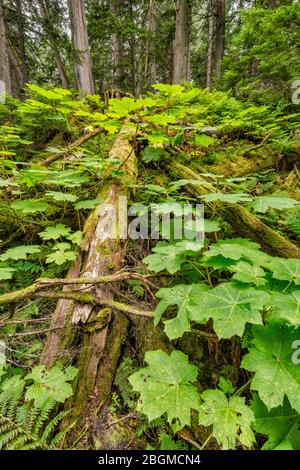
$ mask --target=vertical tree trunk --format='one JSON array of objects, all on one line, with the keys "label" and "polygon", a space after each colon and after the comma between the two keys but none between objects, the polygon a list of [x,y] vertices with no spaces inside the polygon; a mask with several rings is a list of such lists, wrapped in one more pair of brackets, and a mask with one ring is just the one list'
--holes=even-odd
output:
[{"label": "vertical tree trunk", "polygon": [[[113,70],[113,84],[119,86],[120,86],[122,80],[123,74],[122,66],[123,58],[123,42],[121,37],[118,32],[112,32],[112,48]],[[117,4],[113,2],[112,9],[113,14],[117,17],[119,16],[119,9]]]},{"label": "vertical tree trunk", "polygon": [[28,82],[29,77],[28,76],[28,70],[26,53],[25,46],[24,24],[23,17],[22,9],[21,0],[16,0],[17,26],[18,24],[18,41],[20,60],[20,67],[22,74],[22,84],[21,82],[20,87],[21,89],[24,85],[24,84]]},{"label": "vertical tree trunk", "polygon": [[211,88],[212,70],[213,47],[214,33],[214,27],[213,6],[213,0],[210,0],[208,3],[207,14],[208,12],[208,38],[207,59],[207,68],[206,87],[210,89]]},{"label": "vertical tree trunk", "polygon": [[49,5],[48,0],[38,0],[38,4],[39,4],[42,15],[44,28],[48,38],[54,57],[55,62],[57,67],[62,84],[64,88],[69,88],[69,82],[66,71],[64,63],[61,56],[59,46],[56,39],[53,29],[52,19],[51,18],[51,14],[49,10]]},{"label": "vertical tree trunk", "polygon": [[11,73],[9,57],[9,50],[7,40],[6,31],[6,27],[4,15],[3,1],[0,0],[0,80],[4,82],[5,88],[6,93],[11,94],[12,92],[12,86]]},{"label": "vertical tree trunk", "polygon": [[89,46],[85,8],[84,0],[68,0],[72,32],[73,45],[76,54],[75,63],[75,76],[78,89],[83,93],[92,94],[95,92],[92,73],[92,67]]},{"label": "vertical tree trunk", "polygon": [[220,81],[222,77],[222,62],[224,54],[225,40],[225,0],[217,0],[216,7],[217,7],[216,11],[217,15],[216,32],[216,81]]},{"label": "vertical tree trunk", "polygon": [[188,81],[190,77],[190,47],[191,25],[192,15],[191,0],[177,0],[176,22],[176,26],[174,48],[173,83],[179,84],[185,81]]},{"label": "vertical tree trunk", "polygon": [[147,77],[150,85],[156,84],[157,80],[157,67],[155,59],[155,49],[152,45],[156,29],[156,20],[154,8],[154,0],[149,0],[147,16],[147,22],[148,26],[147,27],[149,34],[147,38],[146,44],[145,63],[145,77]]}]

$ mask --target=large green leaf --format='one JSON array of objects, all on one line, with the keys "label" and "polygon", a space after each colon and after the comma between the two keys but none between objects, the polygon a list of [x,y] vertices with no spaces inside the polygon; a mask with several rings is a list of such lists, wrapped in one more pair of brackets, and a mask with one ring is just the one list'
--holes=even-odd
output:
[{"label": "large green leaf", "polygon": [[10,259],[15,260],[26,260],[28,255],[38,253],[42,250],[41,249],[40,247],[36,245],[26,246],[22,245],[17,247],[9,249],[0,256],[0,261],[6,261]]},{"label": "large green leaf", "polygon": [[293,282],[297,285],[300,285],[300,259],[287,259],[277,258],[273,257],[275,258],[270,258],[266,261],[265,265],[269,270],[273,272],[273,278],[280,280],[284,280],[286,281]]},{"label": "large green leaf", "polygon": [[206,202],[211,202],[220,201],[228,203],[232,203],[247,202],[252,201],[252,199],[249,195],[245,193],[240,193],[226,194],[215,192],[217,193],[210,193],[201,197],[202,200]]},{"label": "large green leaf", "polygon": [[252,383],[252,389],[257,391],[260,397],[269,410],[282,405],[285,395],[289,399],[291,406],[300,414],[300,367],[292,361],[294,352],[293,343],[300,339],[300,328],[295,328],[279,321],[271,321],[265,326],[253,327],[253,337],[252,346],[248,354],[243,358],[242,367],[250,371],[255,373]]},{"label": "large green leaf", "polygon": [[300,325],[300,290],[294,291],[289,294],[287,293],[284,294],[280,292],[272,292],[270,300],[270,305],[272,310],[270,315],[276,318],[283,319],[294,325]]},{"label": "large green leaf", "polygon": [[236,441],[239,440],[244,447],[251,448],[255,440],[254,434],[251,428],[251,424],[254,420],[254,414],[249,407],[245,406],[245,399],[237,396],[227,399],[226,395],[220,390],[207,390],[201,394],[201,399],[204,401],[199,408],[199,423],[206,426],[213,426],[213,430],[212,434],[224,450],[232,449],[236,449]]},{"label": "large green leaf", "polygon": [[157,325],[166,309],[170,306],[176,305],[178,307],[177,316],[170,320],[165,321],[165,331],[168,337],[172,340],[181,337],[185,332],[190,331],[190,321],[193,310],[198,311],[200,302],[204,292],[205,292],[209,289],[208,285],[201,283],[203,284],[179,285],[175,286],[172,288],[162,288],[156,295],[161,301],[157,307],[155,313],[156,314],[155,323]]},{"label": "large green leaf", "polygon": [[186,260],[186,249],[166,242],[158,242],[155,248],[152,250],[154,254],[149,255],[142,261],[148,266],[149,270],[156,272],[160,272],[166,269],[170,274],[174,274],[176,272],[180,270],[181,266]]},{"label": "large green leaf", "polygon": [[199,409],[199,395],[196,388],[192,383],[196,381],[198,371],[196,366],[189,364],[187,356],[179,351],[173,351],[170,356],[166,353],[162,351],[151,351],[146,353],[145,360],[148,366],[142,369],[130,376],[129,380],[134,390],[140,393],[140,401],[138,405],[138,410],[144,413],[148,418],[151,421],[166,414],[169,422],[175,430],[179,430],[185,426],[190,425],[191,409]]},{"label": "large green leaf", "polygon": [[42,239],[47,240],[56,240],[60,238],[61,237],[65,237],[69,235],[71,231],[71,229],[67,227],[63,224],[58,224],[52,227],[47,227],[42,233],[41,231],[39,235]]},{"label": "large green leaf", "polygon": [[40,212],[44,212],[48,209],[49,205],[45,202],[40,201],[33,199],[27,199],[29,200],[25,200],[17,201],[11,204],[11,206],[14,210],[22,212],[25,214]]},{"label": "large green leaf", "polygon": [[70,366],[64,370],[62,366],[58,364],[49,370],[43,365],[34,367],[31,373],[24,377],[26,381],[33,381],[33,383],[27,387],[25,398],[27,400],[34,400],[37,406],[42,406],[47,400],[51,399],[63,404],[66,399],[73,395],[72,385],[69,382],[73,380],[77,374],[77,369]]},{"label": "large green leaf", "polygon": [[191,320],[202,323],[207,321],[211,318],[213,319],[214,329],[219,338],[229,338],[235,335],[241,336],[243,335],[246,323],[261,324],[262,322],[261,312],[270,295],[264,291],[249,287],[233,282],[224,283],[204,294],[202,300],[199,304],[198,309],[193,309],[191,313]]},{"label": "large green leaf", "polygon": [[254,211],[260,213],[266,213],[269,209],[273,208],[275,209],[282,210],[292,208],[297,204],[299,204],[299,201],[293,199],[288,197],[275,197],[261,196],[263,197],[258,197],[254,199],[253,206]]},{"label": "large green leaf", "polygon": [[285,398],[282,406],[279,406],[269,411],[257,394],[255,394],[251,408],[255,415],[255,423],[254,425],[256,432],[266,435],[270,438],[266,441],[262,448],[264,450],[292,450],[300,450],[300,415],[290,406],[289,401]]}]

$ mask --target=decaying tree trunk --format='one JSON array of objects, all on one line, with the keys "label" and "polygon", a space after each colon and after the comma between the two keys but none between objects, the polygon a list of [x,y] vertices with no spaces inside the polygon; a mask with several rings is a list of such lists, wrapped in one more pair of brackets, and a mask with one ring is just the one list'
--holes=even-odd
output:
[{"label": "decaying tree trunk", "polygon": [[[68,405],[72,410],[67,422],[76,420],[74,431],[90,430],[96,411],[108,400],[116,366],[120,355],[122,345],[127,335],[128,321],[126,315],[120,312],[116,313],[110,308],[103,308],[88,304],[62,300],[58,304],[52,323],[52,328],[66,324],[64,330],[59,332],[53,331],[48,338],[43,355],[43,362],[50,366],[61,353],[70,347],[73,334],[71,330],[80,327],[81,342],[77,365],[79,372],[76,380],[73,400]],[[85,278],[95,278],[115,272],[123,268],[125,249],[124,239],[127,233],[127,206],[120,205],[122,198],[127,197],[129,183],[136,183],[137,173],[137,162],[135,153],[130,141],[135,135],[135,129],[125,126],[119,134],[110,152],[110,160],[120,160],[120,167],[125,173],[116,181],[106,181],[100,191],[98,198],[103,201],[88,218],[84,228],[85,234],[81,264],[79,258],[69,273],[69,278],[80,273]],[[87,285],[81,285],[82,292],[87,293],[91,291],[102,300],[112,300],[114,295],[109,284],[95,286]]]},{"label": "decaying tree trunk", "polygon": [[[300,249],[295,245],[265,224],[252,214],[245,208],[237,204],[226,203],[219,201],[206,203],[205,205],[224,220],[230,224],[239,235],[259,243],[264,250],[271,255],[286,258],[300,258]],[[170,173],[175,174],[182,179],[198,180],[203,182],[203,184],[188,186],[188,190],[194,194],[198,195],[202,195],[216,190],[213,186],[192,170],[177,162],[173,159],[168,165],[168,169]]]}]

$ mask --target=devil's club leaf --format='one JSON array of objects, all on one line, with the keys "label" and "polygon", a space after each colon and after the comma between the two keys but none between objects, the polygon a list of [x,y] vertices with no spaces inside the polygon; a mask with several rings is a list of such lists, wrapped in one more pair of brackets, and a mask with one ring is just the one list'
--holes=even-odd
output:
[{"label": "devil's club leaf", "polygon": [[246,323],[261,324],[262,320],[260,312],[270,296],[266,292],[244,286],[237,283],[231,282],[229,283],[224,283],[204,294],[203,299],[197,310],[193,309],[191,316],[192,320],[202,323],[212,317],[214,324],[214,328],[219,338],[229,338],[235,335],[241,336],[243,335]]},{"label": "devil's club leaf", "polygon": [[254,414],[249,407],[245,406],[245,399],[237,396],[227,399],[226,395],[220,390],[207,390],[200,396],[204,401],[199,410],[199,423],[206,426],[213,426],[213,435],[224,450],[233,449],[236,447],[236,441],[239,440],[243,446],[250,448],[255,440],[253,432],[251,428],[251,422],[254,421]]},{"label": "devil's club leaf", "polygon": [[274,257],[268,260],[265,265],[269,270],[273,272],[273,278],[280,280],[285,280],[290,282],[294,282],[296,285],[300,285],[300,259],[283,259]]},{"label": "devil's club leaf", "polygon": [[69,367],[65,370],[59,365],[55,365],[52,369],[48,370],[46,367],[41,365],[34,368],[31,373],[25,377],[25,381],[33,381],[33,384],[29,385],[26,392],[25,397],[26,400],[34,400],[37,406],[41,406],[49,399],[62,403],[73,394],[72,387],[69,382],[74,379],[78,371],[73,367]]},{"label": "devil's club leaf", "polygon": [[177,305],[178,309],[177,316],[173,319],[169,320],[165,322],[165,332],[171,340],[182,336],[185,332],[190,331],[190,322],[192,311],[194,310],[198,311],[199,305],[204,292],[205,292],[210,288],[205,284],[194,284],[190,285],[178,285],[170,289],[166,288],[161,289],[157,294],[157,296],[161,301],[156,310],[156,324],[158,324],[162,315],[169,306],[173,305]]},{"label": "devil's club leaf", "polygon": [[297,201],[291,198],[287,197],[273,197],[261,196],[263,197],[258,197],[254,199],[253,206],[254,211],[260,213],[266,213],[269,209],[273,208],[278,210],[282,210],[292,208],[297,204],[299,204],[299,201]]},{"label": "devil's club leaf", "polygon": [[255,415],[255,422],[254,427],[257,432],[268,436],[269,438],[262,448],[264,450],[300,450],[300,416],[296,411],[292,409],[287,399],[285,398],[282,406],[277,407],[269,411],[256,393],[251,408]]},{"label": "devil's club leaf", "polygon": [[154,254],[151,254],[144,259],[144,263],[148,266],[149,270],[153,271],[157,273],[166,269],[170,274],[174,274],[175,272],[179,271],[181,266],[184,262],[186,258],[185,248],[179,247],[170,244],[166,242],[159,242],[153,250]]},{"label": "devil's club leaf", "polygon": [[282,322],[273,320],[268,323],[267,326],[253,327],[253,337],[252,346],[248,354],[243,358],[242,367],[250,371],[255,373],[252,383],[252,389],[258,391],[260,397],[269,410],[283,404],[284,396],[287,396],[293,408],[300,413],[300,367],[293,359],[293,343],[300,339],[300,328],[294,328]]},{"label": "devil's club leaf", "polygon": [[170,356],[166,353],[162,351],[151,351],[146,353],[145,360],[148,365],[146,368],[142,369],[130,376],[129,380],[134,390],[140,393],[140,401],[138,405],[138,410],[144,413],[148,418],[151,421],[166,414],[169,422],[177,431],[185,426],[190,424],[191,409],[199,409],[199,395],[196,388],[192,383],[197,379],[197,368],[193,365],[189,364],[187,356],[179,351],[173,351]]},{"label": "devil's club leaf", "polygon": [[8,249],[7,251],[0,256],[0,261],[5,261],[10,259],[15,260],[26,260],[28,255],[38,253],[41,251],[40,247],[36,245],[26,246],[22,245],[17,247]]},{"label": "devil's club leaf", "polygon": [[274,317],[283,319],[294,325],[300,325],[300,290],[294,291],[290,294],[284,294],[280,292],[273,292],[271,296],[270,303],[272,309],[272,313],[271,313]]},{"label": "devil's club leaf", "polygon": [[58,224],[52,227],[48,227],[42,232],[39,235],[42,239],[47,240],[52,240],[50,239],[56,240],[60,238],[60,237],[64,237],[69,235],[71,231],[71,229],[67,227],[63,224]]}]

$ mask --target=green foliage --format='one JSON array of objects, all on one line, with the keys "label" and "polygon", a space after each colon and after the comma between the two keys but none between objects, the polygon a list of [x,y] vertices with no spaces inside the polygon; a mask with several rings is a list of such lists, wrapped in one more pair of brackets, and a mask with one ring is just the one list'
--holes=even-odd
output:
[{"label": "green foliage", "polygon": [[254,434],[250,426],[254,420],[254,414],[249,407],[245,406],[245,399],[237,396],[232,397],[228,399],[222,391],[218,390],[207,390],[200,395],[203,402],[199,409],[199,423],[208,426],[213,426],[212,434],[220,445],[224,450],[235,449],[237,438],[244,447],[251,448],[255,441]]},{"label": "green foliage", "polygon": [[[57,412],[57,402],[62,403],[64,400],[63,394],[57,391],[62,383],[65,387],[64,379],[71,380],[75,377],[75,371],[66,369],[65,373],[59,365],[48,371],[44,369],[43,376],[41,376],[41,366],[33,369],[31,373],[24,377],[17,371],[13,370],[7,366],[0,366],[0,448],[3,450],[50,450],[59,449],[67,431],[59,431],[59,424],[67,415],[68,411]],[[65,397],[72,395],[72,389],[64,392]],[[58,375],[57,370],[60,370],[62,377]],[[31,385],[26,383],[34,381]]]},{"label": "green foliage", "polygon": [[129,380],[134,390],[140,393],[141,397],[138,406],[138,410],[147,415],[148,419],[151,421],[166,414],[169,423],[174,430],[178,430],[190,424],[191,409],[198,409],[199,405],[199,396],[196,388],[193,384],[197,377],[197,367],[189,364],[187,356],[178,351],[173,351],[169,357],[164,351],[153,351],[146,353],[145,360],[148,364],[147,368],[142,369],[131,376]]},{"label": "green foliage", "polygon": [[300,411],[300,372],[299,365],[292,362],[293,349],[292,344],[299,339],[299,328],[294,328],[285,323],[271,321],[265,326],[253,327],[253,336],[252,345],[248,354],[243,358],[242,367],[250,371],[255,373],[251,386],[253,390],[258,391],[260,397],[268,410],[283,405],[284,397],[287,397],[292,407],[299,413]]}]

